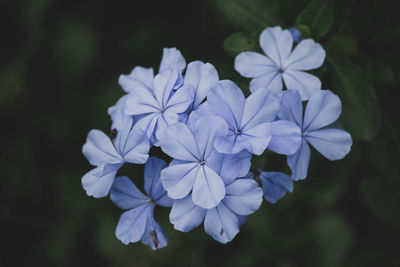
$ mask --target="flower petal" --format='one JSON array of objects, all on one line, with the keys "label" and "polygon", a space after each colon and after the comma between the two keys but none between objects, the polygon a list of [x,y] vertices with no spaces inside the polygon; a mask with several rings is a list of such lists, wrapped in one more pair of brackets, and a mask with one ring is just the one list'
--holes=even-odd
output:
[{"label": "flower petal", "polygon": [[201,61],[195,61],[188,64],[185,75],[184,82],[185,85],[190,86],[195,89],[195,95],[194,100],[193,109],[196,109],[205,98],[207,96],[208,92],[213,85],[219,80],[218,73],[214,66],[209,63],[205,63]]},{"label": "flower petal", "polygon": [[304,118],[303,131],[311,131],[316,130],[329,125],[338,119],[341,113],[342,109],[341,103],[339,97],[330,91],[328,90],[321,90],[311,97],[306,107]]},{"label": "flower petal", "polygon": [[195,204],[203,208],[208,209],[212,208],[217,206],[224,197],[226,192],[225,190],[225,186],[221,177],[214,171],[210,168],[206,166],[201,166],[197,174],[195,182],[193,188],[192,199]]},{"label": "flower petal", "polygon": [[159,249],[164,247],[167,246],[168,242],[168,238],[166,237],[165,233],[159,224],[155,221],[154,216],[151,216],[147,221],[145,231],[141,239],[142,243],[148,246],[153,250]]},{"label": "flower petal", "polygon": [[305,135],[305,139],[318,151],[329,160],[337,160],[341,159],[348,154],[351,148],[352,144],[352,139],[349,133],[343,130],[339,129],[325,129],[317,130],[309,132]]},{"label": "flower petal", "polygon": [[142,87],[129,94],[129,98],[127,98],[125,103],[124,112],[128,115],[137,115],[149,113],[155,113],[160,112],[160,106],[151,92],[146,89],[147,88]]},{"label": "flower petal", "polygon": [[92,196],[96,198],[106,197],[110,190],[116,174],[118,170],[123,164],[107,164],[98,167],[92,170],[85,174],[82,178],[82,185],[86,192],[88,196]]},{"label": "flower petal", "polygon": [[162,111],[167,107],[168,100],[170,99],[171,95],[173,92],[174,86],[176,83],[179,77],[178,72],[173,70],[166,70],[162,72],[161,72],[155,76],[153,84],[155,97]]},{"label": "flower petal", "polygon": [[250,83],[250,91],[253,93],[261,88],[268,89],[272,94],[276,96],[277,95],[282,91],[283,86],[282,81],[282,77],[281,73],[276,70],[272,70],[262,75],[252,79]]},{"label": "flower petal", "polygon": [[221,203],[218,207],[208,210],[205,217],[204,224],[204,228],[207,233],[216,240],[221,243],[225,244],[233,239],[239,231],[239,220],[238,216],[223,203]]},{"label": "flower petal", "polygon": [[304,139],[303,139],[299,150],[294,154],[287,157],[287,162],[292,171],[292,179],[296,181],[305,179],[307,176],[308,168],[310,160],[310,150],[309,146]]},{"label": "flower petal", "polygon": [[298,91],[296,90],[286,90],[288,91],[284,91],[281,100],[281,108],[278,117],[283,120],[287,120],[292,122],[299,126],[301,129],[302,127],[303,113],[302,106],[301,97]]},{"label": "flower petal", "polygon": [[269,144],[267,148],[277,153],[287,155],[291,155],[295,153],[299,150],[302,140],[302,135],[301,130],[295,123],[285,120],[279,120],[271,123],[271,128],[270,132],[272,136]]},{"label": "flower petal", "polygon": [[153,68],[145,68],[140,66],[136,66],[129,75],[120,75],[118,82],[125,92],[129,93],[137,89],[138,88],[142,88],[144,87],[150,91],[152,91],[152,87],[154,75]]},{"label": "flower petal", "polygon": [[170,98],[167,102],[166,107],[166,111],[176,113],[182,113],[186,111],[191,104],[192,104],[195,91],[194,90],[191,86],[188,86],[184,85],[175,92]]},{"label": "flower petal", "polygon": [[259,170],[259,177],[262,183],[264,194],[265,199],[271,203],[275,203],[284,196],[287,192],[293,192],[293,182],[289,175],[279,172],[264,172],[261,170]]},{"label": "flower petal", "polygon": [[292,48],[293,42],[293,38],[288,30],[283,30],[278,26],[276,27],[270,27],[266,29],[261,33],[260,38],[260,45],[265,54],[270,58],[280,67],[284,66],[284,64],[290,53]]},{"label": "flower petal", "polygon": [[242,118],[242,115],[245,103],[245,99],[242,91],[236,84],[229,80],[224,80],[218,82],[215,88],[210,91],[207,97],[208,106],[215,114],[222,117],[228,124],[230,128],[236,129],[240,126],[240,122]]},{"label": "flower petal", "polygon": [[315,76],[305,72],[294,70],[288,70],[283,73],[283,77],[285,84],[288,89],[298,90],[301,96],[302,100],[306,100],[310,98],[310,97],[321,89],[321,81]]},{"label": "flower petal", "polygon": [[285,69],[296,70],[310,70],[315,69],[319,67],[323,64],[325,57],[325,51],[320,44],[316,43],[313,39],[304,39],[297,45],[289,57],[286,62]]},{"label": "flower petal", "polygon": [[248,78],[252,78],[257,77],[269,72],[275,72],[278,70],[278,66],[272,61],[267,57],[259,53],[253,52],[243,52],[236,56],[234,66],[235,66],[235,70],[239,72],[241,76]]},{"label": "flower petal", "polygon": [[177,71],[180,72],[186,67],[186,62],[184,58],[179,50],[175,48],[164,48],[163,50],[163,54],[160,65],[159,69],[159,73],[165,70],[172,69]]},{"label": "flower petal", "polygon": [[170,214],[170,222],[173,224],[175,229],[183,232],[187,232],[195,228],[201,224],[205,216],[206,210],[194,204],[192,200],[192,196],[189,195],[183,199],[175,200],[172,207]]},{"label": "flower petal", "polygon": [[208,116],[200,118],[195,124],[193,131],[195,139],[197,144],[198,150],[201,156],[200,159],[206,160],[214,150],[214,140],[220,136],[225,136],[228,132],[228,127],[226,123],[222,118],[215,116]]},{"label": "flower petal", "polygon": [[253,213],[258,210],[262,202],[262,198],[263,192],[255,180],[251,179],[238,179],[226,187],[226,195],[224,199],[223,198],[223,203],[238,215],[248,215]]},{"label": "flower petal", "polygon": [[181,199],[185,197],[189,194],[193,187],[200,171],[199,163],[186,163],[184,164],[179,164],[171,166],[164,168],[161,172],[161,179],[164,189],[168,192],[168,196],[174,199]]},{"label": "flower petal", "polygon": [[249,129],[247,129],[241,134],[243,137],[239,136],[239,141],[240,141],[244,142],[244,138],[247,138],[246,142],[248,143],[247,148],[247,150],[253,154],[257,155],[261,155],[267,147],[270,141],[271,137],[271,123],[267,122],[265,123],[261,123],[256,126]]},{"label": "flower petal", "polygon": [[86,158],[87,158],[91,165],[96,166],[100,166],[109,163],[117,163],[122,161],[122,157],[119,154],[108,136],[99,130],[91,130],[88,135],[86,142],[82,148],[82,152]]},{"label": "flower petal", "polygon": [[163,152],[176,159],[184,160],[189,161],[199,161],[201,156],[198,150],[196,141],[191,130],[190,130],[186,124],[182,123],[178,123],[173,125],[169,125],[165,131],[160,141],[161,148]]},{"label": "flower petal", "polygon": [[128,177],[123,176],[121,177],[117,177],[113,182],[111,190],[110,197],[113,203],[122,209],[131,209],[147,203],[151,200],[142,193]]},{"label": "flower petal", "polygon": [[280,109],[280,105],[278,100],[273,96],[269,90],[265,89],[260,89],[250,95],[246,100],[242,119],[241,124],[241,129],[243,130],[252,128],[262,123],[269,122],[273,121],[276,117]]},{"label": "flower petal", "polygon": [[127,211],[122,214],[119,220],[116,230],[116,236],[120,241],[126,245],[130,243],[135,243],[142,239],[142,237],[145,232],[147,221],[149,217],[152,213],[153,207],[150,205],[142,205]]},{"label": "flower petal", "polygon": [[155,201],[157,205],[168,207],[172,207],[172,199],[168,198],[166,190],[163,188],[160,176],[161,170],[165,168],[167,165],[164,160],[154,157],[150,157],[148,161],[146,162],[144,170],[144,188],[146,193]]}]

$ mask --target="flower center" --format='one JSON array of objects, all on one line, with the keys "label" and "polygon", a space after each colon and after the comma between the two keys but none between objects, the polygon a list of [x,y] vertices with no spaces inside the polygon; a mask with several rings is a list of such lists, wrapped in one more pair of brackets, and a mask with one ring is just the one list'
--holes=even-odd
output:
[{"label": "flower center", "polygon": [[200,161],[200,165],[205,165],[206,163],[207,162],[203,159]]},{"label": "flower center", "polygon": [[237,129],[234,131],[235,135],[240,135],[241,134],[241,130],[239,129]]}]

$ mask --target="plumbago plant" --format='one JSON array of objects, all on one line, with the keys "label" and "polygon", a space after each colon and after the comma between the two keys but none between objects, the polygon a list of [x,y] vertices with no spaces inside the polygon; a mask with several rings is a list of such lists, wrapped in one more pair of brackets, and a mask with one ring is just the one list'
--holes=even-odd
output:
[{"label": "plumbago plant", "polygon": [[[112,120],[111,131],[109,135],[97,130],[90,131],[82,150],[84,155],[95,168],[82,177],[82,185],[88,195],[98,198],[110,195],[112,202],[125,211],[120,217],[115,234],[124,244],[140,242],[154,249],[166,247],[168,240],[163,230],[154,218],[154,206],[171,207],[169,219],[177,231],[188,232],[203,223],[205,232],[219,242],[224,244],[233,240],[247,217],[259,209],[263,199],[274,204],[287,193],[293,191],[293,181],[306,179],[310,158],[310,145],[329,160],[339,160],[349,153],[353,138],[345,131],[331,126],[337,121],[341,113],[341,102],[337,95],[328,90],[322,90],[319,78],[307,72],[320,67],[325,60],[325,51],[322,46],[311,39],[301,39],[296,29],[287,30],[280,27],[272,27],[264,29],[258,38],[263,53],[244,51],[235,58],[234,68],[243,76],[250,79],[250,95],[246,97],[238,86],[230,80],[219,80],[218,72],[212,64],[195,60],[187,65],[180,51],[175,48],[164,48],[158,72],[155,76],[153,68],[135,67],[129,75],[120,75],[119,84],[126,93],[108,111]],[[291,174],[273,170],[264,170],[251,165],[252,157],[262,155],[267,150],[286,155]],[[144,190],[139,190],[134,184],[140,177],[117,176],[120,166],[130,164],[144,164]],[[165,160],[148,155],[152,146],[159,147],[165,155]],[[298,43],[294,47],[294,38]]]}]

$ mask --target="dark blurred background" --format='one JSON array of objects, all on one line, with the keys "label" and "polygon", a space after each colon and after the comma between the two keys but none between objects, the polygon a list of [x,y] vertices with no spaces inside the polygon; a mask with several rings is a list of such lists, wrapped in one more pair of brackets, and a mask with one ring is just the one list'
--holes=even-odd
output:
[{"label": "dark blurred background", "polygon": [[[294,0],[134,1],[72,1],[27,0],[25,1],[0,1],[0,117],[1,123],[0,156],[1,168],[0,201],[1,235],[0,266],[275,266],[280,267],[303,266],[400,266],[399,246],[400,230],[400,196],[399,157],[400,149],[398,92],[400,81],[400,25],[397,10],[388,1],[368,0],[312,0]],[[163,47],[178,47],[188,62],[199,59],[213,63],[223,79],[233,79],[246,90],[248,81],[237,76],[233,68],[233,56],[244,50],[258,50],[257,37],[263,28],[277,25],[284,27],[297,26],[305,37],[311,36],[327,49],[327,61],[316,73],[322,80],[323,86],[338,94],[343,102],[342,124],[354,137],[352,152],[342,161],[329,162],[313,150],[308,179],[295,183],[295,190],[275,205],[264,202],[259,211],[250,217],[236,238],[228,245],[221,245],[205,233],[202,226],[186,234],[175,231],[168,220],[168,209],[157,208],[156,217],[167,233],[170,243],[164,250],[152,251],[140,243],[124,246],[115,236],[115,230],[121,211],[106,198],[96,199],[86,196],[81,186],[81,177],[92,168],[80,152],[89,129],[95,128],[108,131],[111,123],[106,111],[123,93],[117,82],[120,73],[129,73],[135,65],[158,68]],[[285,167],[284,158],[267,153],[254,159],[254,164],[267,170],[279,170]],[[137,181],[142,179],[143,166],[129,166],[120,170]]]}]

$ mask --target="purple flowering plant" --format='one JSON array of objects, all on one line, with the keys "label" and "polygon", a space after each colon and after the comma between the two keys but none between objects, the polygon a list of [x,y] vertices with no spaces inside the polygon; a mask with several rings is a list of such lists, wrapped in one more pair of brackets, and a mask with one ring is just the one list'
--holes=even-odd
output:
[{"label": "purple flowering plant", "polygon": [[[240,53],[235,59],[234,67],[243,77],[250,78],[250,95],[245,96],[243,92],[232,80],[220,80],[217,70],[212,64],[196,60],[188,64],[177,48],[164,48],[158,72],[155,76],[153,68],[135,67],[129,75],[120,75],[119,84],[126,93],[108,110],[112,123],[109,135],[97,130],[91,130],[82,149],[83,154],[95,168],[83,176],[82,185],[88,196],[98,198],[110,195],[112,202],[124,211],[119,220],[115,236],[125,244],[134,243],[140,241],[154,250],[167,246],[168,240],[162,228],[154,218],[155,206],[171,207],[169,221],[177,231],[188,232],[203,223],[205,232],[217,241],[224,244],[233,240],[249,215],[257,211],[262,203],[263,198],[268,202],[274,204],[286,194],[294,191],[294,181],[306,179],[311,155],[310,145],[328,160],[340,160],[349,153],[352,143],[350,133],[335,127],[342,110],[340,98],[331,91],[322,89],[320,79],[307,71],[319,68],[325,60],[325,51],[322,46],[311,39],[302,39],[296,29],[283,29],[278,26],[264,29],[259,37],[259,44],[264,54],[249,51]],[[252,164],[252,158],[265,154],[267,150],[286,156],[290,173],[274,170],[263,170]],[[144,164],[144,177],[116,177],[121,165],[130,164]],[[152,146],[162,152],[164,160],[150,155]],[[143,193],[134,183],[143,179],[144,183]]]}]

